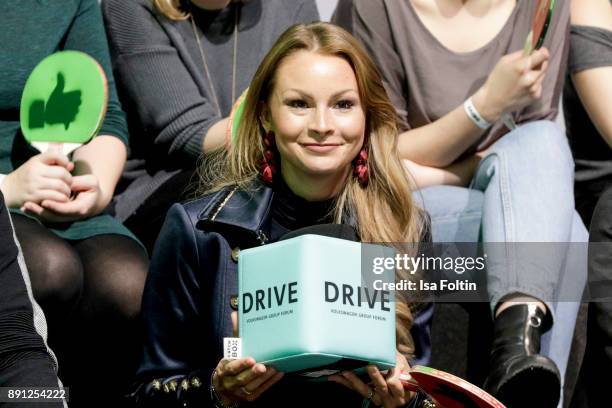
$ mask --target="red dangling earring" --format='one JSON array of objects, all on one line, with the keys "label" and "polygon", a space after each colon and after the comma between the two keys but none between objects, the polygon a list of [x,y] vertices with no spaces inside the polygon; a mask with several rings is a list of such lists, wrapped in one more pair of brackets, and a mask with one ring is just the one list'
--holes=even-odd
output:
[{"label": "red dangling earring", "polygon": [[357,157],[354,161],[354,170],[353,174],[357,179],[359,183],[363,188],[367,187],[369,179],[367,159],[368,159],[368,153],[364,147],[359,153]]},{"label": "red dangling earring", "polygon": [[273,176],[276,171],[274,150],[275,148],[275,137],[274,132],[270,131],[263,135],[264,154],[260,170],[260,174],[264,182],[271,184],[273,180]]}]

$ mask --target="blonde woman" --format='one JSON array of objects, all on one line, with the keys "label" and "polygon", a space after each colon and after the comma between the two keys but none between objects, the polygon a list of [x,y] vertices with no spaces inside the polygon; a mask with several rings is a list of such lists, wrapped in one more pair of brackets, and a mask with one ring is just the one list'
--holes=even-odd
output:
[{"label": "blonde woman", "polygon": [[412,318],[407,302],[399,300],[397,308],[397,368],[385,377],[374,367],[369,367],[370,383],[366,383],[350,373],[331,376],[328,382],[314,384],[283,380],[283,374],[247,358],[230,361],[222,360],[222,338],[232,335],[230,296],[237,293],[236,264],[231,255],[233,247],[246,248],[273,242],[291,230],[320,223],[343,223],[353,225],[363,242],[419,242],[423,228],[423,215],[411,204],[409,184],[395,148],[398,134],[396,115],[385,93],[380,77],[368,56],[347,32],[328,23],[293,26],[282,35],[260,65],[250,86],[240,127],[224,160],[215,168],[206,167],[203,174],[213,174],[216,187],[198,200],[171,207],[155,251],[143,303],[146,332],[145,351],[138,375],[140,385],[134,396],[144,404],[169,397],[164,388],[178,390],[169,393],[178,402],[202,401],[226,408],[246,401],[268,407],[310,404],[314,406],[359,406],[363,402],[386,407],[404,406],[410,399],[398,379],[401,370],[406,370],[414,349],[409,330]]}]

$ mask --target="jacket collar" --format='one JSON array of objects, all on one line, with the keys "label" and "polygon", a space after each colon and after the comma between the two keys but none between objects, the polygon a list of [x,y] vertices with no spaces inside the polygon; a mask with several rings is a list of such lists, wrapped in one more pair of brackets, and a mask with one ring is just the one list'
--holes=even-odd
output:
[{"label": "jacket collar", "polygon": [[198,216],[197,228],[222,232],[239,233],[250,232],[262,245],[268,239],[264,236],[269,230],[271,205],[274,194],[272,188],[265,185],[259,180],[255,180],[248,188],[244,189],[237,186],[230,186],[215,193],[205,206]]}]

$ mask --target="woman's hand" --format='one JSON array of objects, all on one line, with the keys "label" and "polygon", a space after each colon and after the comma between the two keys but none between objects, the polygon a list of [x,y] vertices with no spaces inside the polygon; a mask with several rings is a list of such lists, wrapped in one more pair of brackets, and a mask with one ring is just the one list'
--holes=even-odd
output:
[{"label": "woman's hand", "polygon": [[396,366],[385,375],[380,372],[377,367],[371,365],[366,368],[371,381],[370,384],[366,384],[353,373],[349,371],[336,375],[329,376],[329,380],[336,382],[356,391],[365,398],[371,400],[373,404],[387,408],[394,408],[403,406],[407,404],[414,395],[410,392],[405,390],[400,380],[400,375],[402,371],[408,371],[410,368],[404,356],[398,352],[396,354]]},{"label": "woman's hand", "polygon": [[99,213],[102,209],[102,195],[97,177],[92,174],[84,174],[86,175],[73,176],[70,190],[74,194],[73,198],[67,201],[58,201],[50,199],[45,199],[39,203],[29,201],[24,203],[22,207],[22,211],[27,212],[36,216],[43,221],[50,222],[65,222],[88,218]]},{"label": "woman's hand", "polygon": [[[221,399],[224,405],[230,405],[237,402],[244,401],[254,402],[264,392],[282,378],[284,374],[262,364],[256,363],[254,359],[249,357],[235,360],[221,360],[217,366],[212,379],[215,390]],[[238,319],[237,312],[231,312],[231,318],[234,336],[238,336]]]},{"label": "woman's hand", "polygon": [[9,208],[20,208],[27,202],[40,203],[45,200],[51,200],[61,203],[69,201],[71,194],[71,185],[74,179],[70,173],[75,166],[64,154],[54,151],[48,151],[32,157],[18,168],[6,176],[1,188]]},{"label": "woman's hand", "polygon": [[546,48],[540,48],[528,56],[524,56],[522,50],[503,56],[498,62],[484,84],[473,97],[473,101],[479,113],[490,123],[496,122],[504,112],[512,112],[524,107],[541,97],[542,91],[542,85],[548,65],[550,54]]},{"label": "woman's hand", "polygon": [[251,402],[257,399],[268,389],[282,378],[284,373],[275,371],[275,369],[256,362],[254,359],[249,357],[235,360],[221,360],[217,366],[212,379],[214,388],[224,405],[228,405],[242,401],[247,401]]}]

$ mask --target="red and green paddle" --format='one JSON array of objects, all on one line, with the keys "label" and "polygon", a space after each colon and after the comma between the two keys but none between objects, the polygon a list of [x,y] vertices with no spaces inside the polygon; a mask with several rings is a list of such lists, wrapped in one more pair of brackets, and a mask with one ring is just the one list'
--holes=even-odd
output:
[{"label": "red and green paddle", "polygon": [[426,393],[444,408],[463,408],[467,407],[490,408],[506,408],[502,403],[480,388],[459,377],[446,372],[423,366],[415,366],[408,372],[402,372],[400,376],[400,380],[406,389],[417,392],[422,391]]},{"label": "red and green paddle", "polygon": [[230,113],[229,120],[226,132],[226,148],[230,149],[229,148],[232,142],[235,138],[238,131],[238,128],[243,116],[245,100],[248,92],[248,87],[235,102]]},{"label": "red and green paddle", "polygon": [[[555,0],[538,0],[534,2],[536,7],[531,29],[526,39],[523,50],[523,54],[525,57],[530,55],[535,50],[539,49],[543,45],[553,14],[556,2]],[[512,130],[516,128],[517,126],[510,113],[506,113],[502,116],[502,120],[508,129]]]},{"label": "red and green paddle", "polygon": [[542,46],[546,36],[548,28],[552,19],[555,5],[555,0],[540,0],[535,2],[536,9],[531,31],[529,33],[525,42],[523,55],[527,56],[530,55],[533,51],[538,49]]},{"label": "red and green paddle", "polygon": [[60,151],[66,155],[87,142],[98,133],[106,112],[108,97],[108,89],[107,80],[103,70],[96,60],[84,53],[76,51],[63,51],[52,54],[41,61],[30,74],[23,91],[20,110],[21,128],[25,138],[30,144],[42,152],[52,149]]}]

